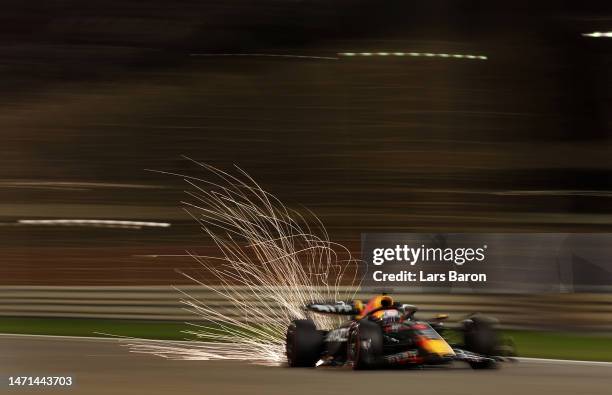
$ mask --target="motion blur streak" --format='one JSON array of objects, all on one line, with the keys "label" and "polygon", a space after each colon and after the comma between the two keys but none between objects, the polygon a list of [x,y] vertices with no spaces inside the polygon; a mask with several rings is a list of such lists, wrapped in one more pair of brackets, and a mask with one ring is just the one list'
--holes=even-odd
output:
[{"label": "motion blur streak", "polygon": [[73,226],[104,226],[137,227],[171,227],[170,223],[149,222],[139,221],[102,220],[84,219],[65,219],[43,220],[22,220],[24,219],[18,221],[18,223],[28,225],[50,225]]},{"label": "motion blur streak", "polygon": [[[306,318],[303,306],[316,301],[352,299],[359,285],[358,261],[352,259],[346,248],[330,241],[321,222],[312,213],[309,221],[299,213],[288,208],[274,196],[264,190],[246,173],[239,169],[240,178],[210,166],[193,161],[215,176],[216,181],[182,176],[194,190],[186,192],[193,200],[183,203],[188,214],[198,222],[206,235],[210,237],[219,250],[221,257],[191,254],[207,275],[216,278],[215,285],[210,285],[198,279],[200,273],[182,273],[185,277],[226,299],[226,307],[210,303],[178,288],[183,296],[182,303],[197,318],[214,324],[191,324],[193,328],[184,332],[204,341],[189,343],[127,341],[133,351],[149,353],[173,359],[235,359],[268,364],[279,364],[285,361],[284,348],[286,327],[294,319]],[[313,318],[318,328],[331,328],[338,318],[320,315]],[[318,236],[308,223],[317,223]],[[338,253],[348,255],[348,259],[343,259]],[[244,286],[236,289],[236,283]],[[339,286],[349,284],[348,288]]]},{"label": "motion blur streak", "polygon": [[330,60],[337,60],[337,57],[315,56],[302,55],[280,54],[251,53],[208,53],[210,54],[203,53],[201,54],[196,53],[190,55],[193,56],[212,57],[219,56],[231,56],[244,57],[242,56],[251,57],[271,57],[286,58],[307,59]]},{"label": "motion blur streak", "polygon": [[593,32],[591,33],[584,33],[583,36],[590,37],[599,38],[601,37],[608,38],[612,37],[612,32]]},{"label": "motion blur streak", "polygon": [[489,58],[483,55],[461,54],[438,53],[420,52],[341,52],[337,55],[343,57],[367,56],[378,56],[382,57],[389,56],[401,57],[405,56],[416,57],[432,57],[445,58],[468,59],[486,60]]},{"label": "motion blur streak", "polygon": [[120,183],[87,182],[70,182],[66,181],[62,182],[36,181],[0,181],[0,187],[13,187],[17,188],[21,187],[26,188],[72,188],[77,189],[100,188],[122,188],[145,189],[160,189],[165,187],[156,185],[128,184]]}]

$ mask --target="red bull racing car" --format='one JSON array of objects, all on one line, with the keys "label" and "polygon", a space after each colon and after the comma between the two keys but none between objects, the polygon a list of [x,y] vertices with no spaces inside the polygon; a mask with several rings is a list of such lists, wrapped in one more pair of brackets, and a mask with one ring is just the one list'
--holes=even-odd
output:
[{"label": "red bull racing car", "polygon": [[484,316],[474,315],[463,321],[459,330],[462,340],[458,345],[444,339],[445,331],[442,321],[449,316],[441,315],[428,322],[418,320],[413,316],[417,310],[415,306],[397,303],[389,295],[380,295],[372,298],[364,305],[359,299],[349,303],[315,303],[305,306],[309,311],[326,314],[346,315],[352,318],[335,329],[329,331],[317,329],[312,319],[295,320],[289,325],[286,335],[286,356],[290,367],[302,367],[351,365],[356,370],[404,366],[421,366],[446,364],[457,360],[467,362],[473,369],[489,369],[497,367],[497,361],[505,359],[499,355],[509,355],[508,345],[503,345],[495,329],[495,320]]}]

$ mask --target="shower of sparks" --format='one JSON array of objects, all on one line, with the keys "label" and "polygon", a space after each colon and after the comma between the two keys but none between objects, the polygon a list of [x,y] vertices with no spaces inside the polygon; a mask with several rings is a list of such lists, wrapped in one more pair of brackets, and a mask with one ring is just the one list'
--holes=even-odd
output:
[{"label": "shower of sparks", "polygon": [[[199,223],[202,229],[218,248],[219,256],[214,257],[188,253],[201,266],[201,274],[181,273],[204,289],[219,296],[226,302],[221,304],[198,298],[178,288],[184,308],[201,321],[192,323],[184,333],[199,340],[187,342],[124,340],[133,352],[149,353],[173,359],[206,360],[232,359],[267,364],[280,364],[285,362],[285,332],[291,320],[307,318],[304,306],[315,301],[335,301],[352,299],[359,285],[358,261],[352,258],[348,249],[331,241],[320,221],[311,212],[306,216],[288,208],[273,195],[263,190],[248,174],[238,168],[239,175],[235,176],[205,164],[196,162],[214,177],[215,181],[179,175],[190,185],[189,201],[182,202],[186,211]],[[319,329],[330,328],[338,323],[338,318],[324,315],[311,315]],[[213,281],[201,281],[199,277],[213,278]]]}]

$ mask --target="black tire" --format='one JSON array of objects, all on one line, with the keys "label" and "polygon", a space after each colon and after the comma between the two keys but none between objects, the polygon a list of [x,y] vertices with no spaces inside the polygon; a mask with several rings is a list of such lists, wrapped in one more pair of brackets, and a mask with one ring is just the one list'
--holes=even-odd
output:
[{"label": "black tire", "polygon": [[464,346],[466,350],[483,355],[495,355],[500,343],[498,334],[494,327],[496,321],[490,318],[482,316],[475,316],[465,321],[463,325],[464,342]]},{"label": "black tire", "polygon": [[363,370],[374,369],[380,366],[382,362],[383,350],[383,337],[382,330],[378,324],[365,320],[359,322],[353,334],[350,346],[351,357],[353,365],[353,369],[358,370]]},{"label": "black tire", "polygon": [[308,319],[303,320],[296,320],[292,321],[287,330],[286,337],[286,354],[289,367],[314,367],[317,362],[320,358],[323,349],[324,331],[318,331],[313,321]]}]

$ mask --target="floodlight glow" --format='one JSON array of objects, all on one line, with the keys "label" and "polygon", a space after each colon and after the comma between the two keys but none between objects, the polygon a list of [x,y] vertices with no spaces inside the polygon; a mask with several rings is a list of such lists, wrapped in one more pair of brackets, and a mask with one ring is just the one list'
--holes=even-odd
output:
[{"label": "floodlight glow", "polygon": [[584,33],[581,35],[587,37],[600,38],[612,38],[612,32],[593,32],[591,33]]}]

